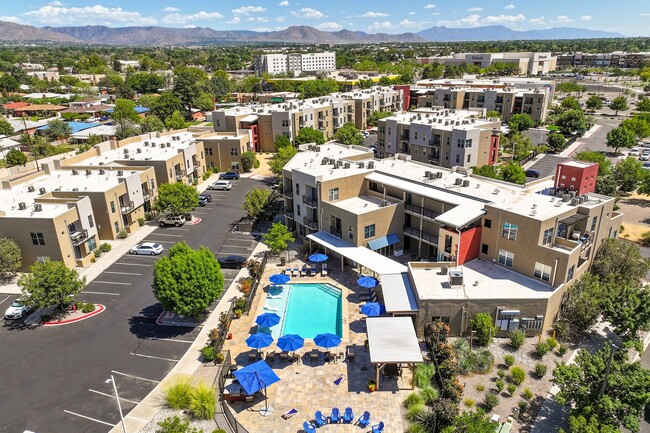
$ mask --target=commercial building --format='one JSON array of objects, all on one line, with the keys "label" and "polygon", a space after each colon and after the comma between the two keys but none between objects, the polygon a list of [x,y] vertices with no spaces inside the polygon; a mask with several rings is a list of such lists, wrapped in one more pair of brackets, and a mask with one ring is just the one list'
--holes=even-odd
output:
[{"label": "commercial building", "polygon": [[557,59],[557,69],[563,69],[571,67],[592,67],[599,68],[608,67],[631,68],[637,68],[641,66],[642,62],[646,62],[650,60],[650,52],[636,52],[632,53],[626,52],[617,51],[610,53],[586,53],[578,52],[572,53],[558,54]]},{"label": "commercial building", "polygon": [[545,75],[556,69],[557,56],[553,56],[551,52],[502,52],[500,53],[457,53],[450,56],[430,57],[419,57],[415,60],[421,64],[431,64],[436,63],[448,66],[454,65],[471,64],[482,68],[486,68],[497,63],[504,63],[517,65],[520,75]]},{"label": "commercial building", "polygon": [[492,165],[497,161],[501,123],[499,119],[485,119],[485,110],[466,110],[421,108],[414,111],[398,113],[378,121],[377,144],[379,158],[388,158],[398,154],[409,154],[412,160],[446,167],[459,166],[469,168],[473,166]]},{"label": "commercial building", "polygon": [[321,52],[319,53],[291,53],[287,54],[277,53],[263,54],[254,56],[254,67],[256,75],[261,76],[264,72],[272,75],[283,74],[293,76],[297,76],[303,73],[332,72],[336,70],[336,52]]},{"label": "commercial building", "polygon": [[[317,147],[302,146],[301,151],[285,166],[283,176],[286,224],[314,246],[318,245],[343,263],[363,266],[364,272],[378,274],[382,286],[381,295],[390,314],[412,316],[419,334],[433,318],[448,322],[454,335],[465,333],[469,317],[480,310],[491,314],[502,333],[519,326],[536,334],[547,329],[556,317],[565,289],[588,269],[598,247],[606,237],[617,237],[623,214],[614,211],[614,198],[591,193],[579,195],[557,191],[551,178],[520,186],[472,175],[471,171],[458,167],[448,169],[417,162],[404,154],[376,161],[365,148],[328,143]],[[404,257],[419,262],[403,266]]]}]

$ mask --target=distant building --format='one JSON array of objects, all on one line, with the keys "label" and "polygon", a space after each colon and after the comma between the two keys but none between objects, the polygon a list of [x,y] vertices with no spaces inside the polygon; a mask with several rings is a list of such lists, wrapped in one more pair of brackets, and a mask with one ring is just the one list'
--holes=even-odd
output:
[{"label": "distant building", "polygon": [[608,67],[631,68],[637,68],[641,66],[642,62],[650,61],[650,52],[639,52],[631,53],[619,51],[609,53],[588,53],[576,52],[572,53],[558,54],[557,59],[557,69],[563,69],[573,67]]},{"label": "distant building", "polygon": [[502,63],[515,64],[518,68],[520,74],[525,75],[545,75],[556,69],[557,57],[552,55],[551,52],[503,52],[499,53],[457,53],[451,56],[431,57],[419,57],[415,60],[421,64],[430,64],[434,63],[443,64],[448,66],[453,65],[472,64],[482,68],[486,68],[497,63]]},{"label": "distant building", "polygon": [[336,70],[336,52],[322,52],[320,53],[311,53],[301,54],[297,53],[289,54],[268,54],[256,55],[254,58],[254,66],[256,75],[261,76],[264,72],[272,75],[283,74],[294,76],[299,75],[304,72],[308,73],[325,72],[332,72]]},{"label": "distant building", "polygon": [[129,67],[136,69],[136,70],[140,68],[140,62],[136,60],[119,60],[117,61],[120,66],[121,73],[122,72],[126,72]]}]

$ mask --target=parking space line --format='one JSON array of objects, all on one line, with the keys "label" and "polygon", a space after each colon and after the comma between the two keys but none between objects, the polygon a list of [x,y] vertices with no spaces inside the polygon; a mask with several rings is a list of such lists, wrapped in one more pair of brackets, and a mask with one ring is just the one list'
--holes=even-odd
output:
[{"label": "parking space line", "polygon": [[141,357],[153,359],[157,359],[172,362],[176,362],[180,361],[178,359],[174,359],[159,357],[151,355],[147,355],[134,353],[130,353],[131,355]]},{"label": "parking space line", "polygon": [[[106,393],[91,389],[88,389],[88,391],[101,395],[114,399],[115,397],[114,395]],[[140,402],[138,401],[130,400],[125,398],[120,397],[119,399],[123,401],[138,405]]]},{"label": "parking space line", "polygon": [[161,243],[174,244],[178,242],[176,241],[170,241],[154,240],[150,240],[148,239],[144,241],[147,242]]},{"label": "parking space line", "polygon": [[175,237],[181,238],[184,236],[180,235],[170,234],[160,233],[156,233],[156,236],[160,236]]},{"label": "parking space line", "polygon": [[110,274],[123,275],[127,275],[140,276],[143,274],[139,273],[120,272],[110,271],[104,271],[105,274]]},{"label": "parking space line", "polygon": [[234,252],[219,252],[215,254],[218,255],[227,256],[236,255]]},{"label": "parking space line", "polygon": [[182,231],[188,231],[191,229],[185,228],[179,228],[173,227],[175,228],[168,228],[164,230]]},{"label": "parking space line", "polygon": [[82,291],[81,294],[88,294],[101,295],[116,296],[120,296],[120,294],[118,293],[101,292],[89,291]]},{"label": "parking space line", "polygon": [[146,420],[139,418],[136,417],[129,414],[124,416],[126,417],[124,418],[129,418],[145,423],[145,424],[151,421],[152,420]]},{"label": "parking space line", "polygon": [[94,280],[90,283],[108,284],[123,285],[130,285],[133,283],[121,282],[116,282],[102,281]]},{"label": "parking space line", "polygon": [[207,215],[210,213],[206,212],[195,211],[191,213],[196,214],[203,215]]},{"label": "parking space line", "polygon": [[78,417],[93,421],[99,423],[109,426],[114,427],[114,424],[103,421],[93,418],[83,415],[73,412],[72,411],[64,410],[64,412]]},{"label": "parking space line", "polygon": [[13,295],[10,295],[8,296],[1,301],[0,302],[1,305],[3,303],[8,299]]},{"label": "parking space line", "polygon": [[158,384],[161,381],[158,381],[141,377],[124,373],[119,371],[111,370],[112,373],[121,375],[127,377],[136,379],[150,382]]},{"label": "parking space line", "polygon": [[228,241],[226,242],[242,242],[251,243],[255,243],[258,242],[253,239],[243,239],[231,238],[226,240]]},{"label": "parking space line", "polygon": [[161,338],[153,337],[149,339],[151,340],[162,341],[166,341],[179,343],[192,344],[193,342],[194,341],[188,340],[175,339],[167,338]]}]

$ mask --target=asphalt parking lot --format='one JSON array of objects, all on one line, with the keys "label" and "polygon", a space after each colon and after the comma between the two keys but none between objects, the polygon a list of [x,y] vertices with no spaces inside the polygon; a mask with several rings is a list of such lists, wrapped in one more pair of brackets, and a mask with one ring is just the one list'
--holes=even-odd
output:
[{"label": "asphalt parking lot", "polygon": [[[80,301],[99,303],[107,307],[106,311],[90,319],[66,326],[29,328],[21,321],[5,321],[0,329],[2,373],[0,377],[0,432],[18,433],[28,430],[38,433],[107,432],[120,421],[110,376],[114,377],[125,416],[165,376],[182,356],[199,333],[199,329],[159,326],[155,321],[163,310],[151,293],[152,268],[157,256],[134,256],[126,254],[90,283],[78,297]],[[253,236],[232,232],[232,224],[245,214],[241,206],[246,192],[264,184],[254,179],[235,180],[232,191],[210,191],[214,200],[194,213],[203,220],[199,224],[155,229],[144,241],[160,242],[166,250],[175,243],[184,240],[192,247],[207,246],[218,256],[227,255],[248,256],[258,242]],[[238,270],[223,269],[226,287],[234,280]],[[3,313],[16,296],[0,296],[0,309]]]}]

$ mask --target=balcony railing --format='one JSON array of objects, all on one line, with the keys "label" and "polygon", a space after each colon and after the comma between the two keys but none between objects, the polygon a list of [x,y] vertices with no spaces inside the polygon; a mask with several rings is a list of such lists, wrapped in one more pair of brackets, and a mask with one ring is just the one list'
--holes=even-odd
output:
[{"label": "balcony railing", "polygon": [[83,230],[70,233],[70,237],[74,245],[78,245],[82,243],[88,238],[88,232],[85,228]]},{"label": "balcony railing", "polygon": [[131,212],[135,209],[135,205],[133,201],[129,201],[129,202],[123,204],[122,203],[120,207],[122,215],[123,214],[127,214]]},{"label": "balcony railing", "polygon": [[176,171],[175,176],[177,180],[181,180],[186,176],[186,172],[184,171]]},{"label": "balcony railing", "polygon": [[154,197],[155,193],[155,189],[148,189],[150,190],[145,190],[143,191],[143,195],[144,201],[146,201],[150,200]]},{"label": "balcony railing", "polygon": [[283,190],[283,194],[286,196],[293,197],[293,189],[290,187],[284,187]]},{"label": "balcony railing", "polygon": [[434,220],[441,214],[430,209],[415,205],[411,204],[405,204],[405,211],[412,214],[426,218],[432,220]]},{"label": "balcony railing", "polygon": [[433,245],[438,245],[439,237],[435,235],[415,228],[408,226],[404,226],[404,234],[416,238]]},{"label": "balcony railing", "polygon": [[317,207],[317,199],[312,197],[303,195],[302,197],[302,201],[305,205],[313,208]]},{"label": "balcony railing", "polygon": [[435,147],[440,147],[440,143],[441,144],[439,140],[430,140],[429,143],[430,146]]},{"label": "balcony railing", "polygon": [[314,230],[318,230],[318,222],[317,220],[313,220],[308,218],[304,218],[303,220],[303,224],[308,227]]},{"label": "balcony railing", "polygon": [[292,219],[294,219],[294,211],[292,209],[288,209],[283,212],[283,213],[285,217]]},{"label": "balcony railing", "polygon": [[200,169],[201,165],[199,162],[194,162],[193,165],[194,169],[196,170]]}]

